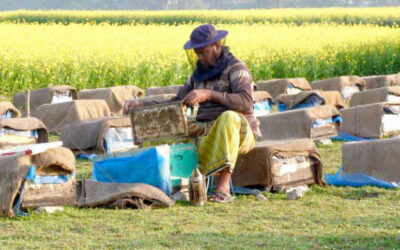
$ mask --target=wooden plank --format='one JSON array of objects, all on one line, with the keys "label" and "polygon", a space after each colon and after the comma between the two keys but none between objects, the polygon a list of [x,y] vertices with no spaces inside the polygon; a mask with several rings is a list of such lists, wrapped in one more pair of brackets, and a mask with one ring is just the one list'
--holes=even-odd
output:
[{"label": "wooden plank", "polygon": [[30,180],[26,181],[23,193],[22,206],[24,208],[31,207],[54,206],[74,205],[76,202],[76,185],[75,180],[69,180],[68,182],[60,184],[34,184]]}]

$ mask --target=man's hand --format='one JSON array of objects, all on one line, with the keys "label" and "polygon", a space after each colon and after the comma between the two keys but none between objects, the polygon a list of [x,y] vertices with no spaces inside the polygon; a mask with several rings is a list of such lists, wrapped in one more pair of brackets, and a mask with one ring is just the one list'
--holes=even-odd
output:
[{"label": "man's hand", "polygon": [[124,115],[128,115],[130,112],[130,111],[143,106],[143,104],[142,100],[136,99],[132,100],[128,100],[124,102],[123,113]]},{"label": "man's hand", "polygon": [[189,92],[189,94],[183,99],[183,103],[186,105],[190,106],[194,106],[204,102],[210,101],[211,100],[211,96],[212,90],[204,89],[196,89]]}]

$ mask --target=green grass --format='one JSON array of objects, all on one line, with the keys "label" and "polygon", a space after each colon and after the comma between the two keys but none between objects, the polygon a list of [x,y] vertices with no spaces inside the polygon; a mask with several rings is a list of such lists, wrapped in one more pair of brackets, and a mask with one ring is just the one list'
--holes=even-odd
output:
[{"label": "green grass", "polygon": [[[80,209],[69,206],[64,212],[49,215],[32,212],[30,216],[10,219],[0,219],[0,245],[4,248],[48,248],[52,247],[63,248],[196,248],[315,248],[368,248],[372,249],[381,248],[393,249],[400,247],[400,191],[370,187],[357,188],[343,187],[315,187],[300,200],[288,201],[283,194],[266,194],[268,200],[262,203],[251,196],[240,196],[231,204],[224,205],[208,203],[203,207],[194,207],[182,202],[169,209],[139,210]],[[325,172],[333,173],[337,170],[341,160],[341,142],[319,147],[325,167]],[[87,161],[78,160],[77,169],[77,178],[86,178],[90,176],[91,164]]]}]

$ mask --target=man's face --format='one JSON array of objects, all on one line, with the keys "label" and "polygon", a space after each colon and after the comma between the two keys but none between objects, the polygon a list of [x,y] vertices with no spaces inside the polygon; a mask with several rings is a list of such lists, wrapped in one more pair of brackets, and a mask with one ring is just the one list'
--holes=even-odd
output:
[{"label": "man's face", "polygon": [[209,45],[205,47],[201,48],[195,49],[194,50],[198,57],[198,59],[203,66],[207,68],[215,64],[217,57],[217,52],[215,44],[211,45]]}]

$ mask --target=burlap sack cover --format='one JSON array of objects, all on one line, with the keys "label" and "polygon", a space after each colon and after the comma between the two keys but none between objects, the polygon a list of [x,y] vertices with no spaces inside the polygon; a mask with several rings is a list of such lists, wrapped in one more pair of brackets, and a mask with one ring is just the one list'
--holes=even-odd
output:
[{"label": "burlap sack cover", "polygon": [[400,74],[394,74],[390,75],[379,75],[369,76],[363,77],[366,83],[366,89],[371,89],[384,87],[388,87],[398,85],[400,85]]},{"label": "burlap sack cover", "polygon": [[[30,130],[37,130],[38,132],[38,138],[36,142],[31,142],[27,144],[36,143],[41,143],[48,142],[48,132],[46,126],[38,119],[33,117],[29,117],[27,118],[11,118],[1,119],[0,122],[0,129],[3,128],[7,128],[9,129],[25,131]],[[17,140],[13,141],[8,140],[2,141],[1,139],[0,145],[0,149],[4,149],[28,143],[22,142],[24,143],[19,143]]]},{"label": "burlap sack cover", "polygon": [[71,173],[75,171],[75,158],[72,152],[67,153],[65,148],[55,148],[35,156],[16,156],[0,157],[0,207],[2,216],[6,216],[10,217],[14,216],[14,212],[12,210],[14,203],[23,181],[29,170],[30,166],[35,165],[40,173],[46,173],[47,176],[51,174],[55,175],[67,173]]},{"label": "burlap sack cover", "polygon": [[108,105],[112,114],[115,115],[122,114],[123,105],[125,101],[131,99],[135,99],[144,96],[143,90],[135,86],[115,86],[115,87],[92,89],[83,90],[79,92],[79,99],[100,99],[105,101]]},{"label": "burlap sack cover", "polygon": [[254,91],[253,94],[253,100],[255,103],[260,102],[266,101],[268,100],[270,102],[274,102],[273,98],[272,97],[269,93],[270,92],[264,91]]},{"label": "burlap sack cover", "polygon": [[349,174],[362,173],[375,178],[388,182],[393,182],[397,183],[400,182],[400,165],[399,167],[400,159],[400,138],[391,138],[391,139],[356,142],[345,143],[342,148],[342,162],[343,170],[342,175]]},{"label": "burlap sack cover", "polygon": [[21,116],[21,112],[17,109],[15,107],[11,102],[0,102],[0,115],[4,115],[9,111],[13,111],[12,118],[20,118]]},{"label": "burlap sack cover", "polygon": [[[41,105],[51,103],[54,93],[67,91],[71,92],[73,100],[78,99],[78,95],[77,91],[73,87],[65,85],[58,86],[54,86],[31,91],[30,94],[30,110],[33,114],[37,108]],[[17,109],[21,111],[23,116],[26,116],[26,92],[20,92],[15,94],[13,98],[13,103]]]},{"label": "burlap sack cover", "polygon": [[0,204],[1,212],[2,216],[10,217],[14,217],[13,207],[15,199],[16,199],[23,180],[28,172],[31,165],[30,156],[24,156],[20,157],[0,157]]},{"label": "burlap sack cover", "polygon": [[[73,205],[76,201],[76,185],[75,178],[71,177],[66,183],[54,184],[33,184],[30,180],[26,181],[24,189],[21,207],[24,208],[31,207],[54,206]],[[75,156],[69,149],[62,147],[57,148],[53,148],[32,157],[32,165],[36,166],[36,175],[52,176],[53,175],[69,175],[75,172]]]},{"label": "burlap sack cover", "polygon": [[163,94],[159,95],[147,96],[146,97],[139,99],[142,100],[144,106],[152,105],[161,103],[170,101],[172,99],[177,96],[174,94]]},{"label": "burlap sack cover", "polygon": [[107,104],[104,100],[75,100],[75,101],[53,104],[44,104],[39,107],[33,115],[39,119],[45,124],[49,131],[59,134],[61,133],[61,128],[66,125],[73,123],[77,121],[81,121],[96,118],[111,116],[110,110]]},{"label": "burlap sack cover", "polygon": [[106,117],[102,118],[99,118],[76,122],[72,124],[67,125],[62,128],[61,139],[63,142],[63,146],[75,151],[78,153],[85,153],[89,154],[93,153],[100,154],[105,154],[106,150],[104,147],[104,137],[108,129],[112,127],[131,127],[131,125],[129,117]]},{"label": "burlap sack cover", "polygon": [[308,82],[305,78],[286,78],[284,79],[277,79],[261,81],[257,82],[256,86],[258,91],[266,91],[274,98],[279,95],[282,94],[286,94],[287,89],[291,84],[295,87],[304,90],[311,90],[311,87]]},{"label": "burlap sack cover", "polygon": [[330,104],[334,105],[337,109],[341,109],[346,108],[346,103],[343,97],[340,92],[336,91],[321,91],[322,95],[323,99],[324,97],[325,103],[323,104]]},{"label": "burlap sack cover", "polygon": [[[143,101],[144,105],[145,106],[157,104],[169,101],[175,97],[176,97],[176,94],[160,94],[156,95],[152,95],[139,99]],[[266,91],[254,91],[253,94],[253,98],[254,102],[261,102],[267,100],[268,100],[273,103],[273,99],[270,94]]]},{"label": "burlap sack cover", "polygon": [[361,89],[359,90],[364,90],[365,88],[365,81],[361,78],[357,76],[340,76],[342,77],[337,77],[329,79],[320,80],[314,81],[311,84],[312,89],[317,89],[327,91],[338,91],[342,93],[345,86],[357,86]]},{"label": "burlap sack cover", "polygon": [[75,170],[75,164],[76,162],[75,157],[71,150],[64,147],[60,147],[54,148],[49,149],[42,153],[32,156],[31,160],[33,165],[36,166],[36,175],[63,175],[72,174]]},{"label": "burlap sack cover", "polygon": [[174,95],[178,94],[180,88],[184,86],[185,85],[169,85],[171,86],[156,87],[152,87],[146,88],[146,97],[148,97],[156,95],[170,94],[174,94]]},{"label": "burlap sack cover", "polygon": [[259,117],[260,124],[259,126],[263,140],[281,140],[286,139],[309,138],[317,139],[335,136],[337,135],[337,130],[326,130],[322,127],[318,135],[314,134],[318,128],[312,129],[313,120],[318,119],[325,119],[334,117],[340,114],[338,111],[333,105],[324,105],[305,109],[290,110],[289,111],[271,114],[264,117]]},{"label": "burlap sack cover", "polygon": [[99,182],[88,180],[80,180],[77,185],[77,204],[81,207],[100,207],[119,208],[123,209],[128,208],[138,208],[143,209],[157,207],[170,207],[174,205],[174,201],[169,198],[166,194],[157,188],[143,183],[111,183]]},{"label": "burlap sack cover", "polygon": [[352,99],[351,97],[350,105],[351,107],[361,105],[376,103],[386,102],[387,100],[388,95],[391,95],[400,96],[400,87],[385,87],[381,88],[377,88],[364,91],[353,94]]},{"label": "burlap sack cover", "polygon": [[[400,103],[376,103],[372,104],[362,105],[340,110],[343,120],[341,131],[352,135],[357,137],[372,138],[380,138],[383,136],[382,131],[382,120],[383,110],[385,106],[396,105],[397,107]],[[390,135],[396,134],[392,132]]]},{"label": "burlap sack cover", "polygon": [[278,95],[275,99],[276,102],[282,103],[286,104],[287,109],[289,110],[294,108],[298,105],[304,102],[310,97],[314,95],[321,97],[324,101],[323,100],[323,104],[331,104],[335,106],[336,108],[340,109],[345,107],[345,102],[343,98],[339,92],[337,91],[325,91],[313,90],[311,91],[304,91],[300,93],[291,95],[285,94]]},{"label": "burlap sack cover", "polygon": [[311,96],[315,95],[320,97],[323,98],[321,92],[319,91],[303,91],[303,92],[296,94],[281,94],[276,97],[275,100],[277,102],[286,104],[287,109],[289,110],[294,108],[298,105],[305,101],[305,100]]},{"label": "burlap sack cover", "polygon": [[315,180],[300,180],[301,183],[288,183],[288,185],[298,185],[308,183],[308,184],[312,183],[323,184],[322,177],[322,164],[320,155],[312,139],[298,139],[296,140],[270,141],[261,141],[257,142],[253,150],[244,155],[240,155],[238,159],[232,176],[233,184],[240,187],[253,186],[272,186],[272,176],[271,172],[272,162],[272,158],[275,154],[279,154],[284,157],[294,157],[298,155],[303,155],[312,158],[315,164]]}]

